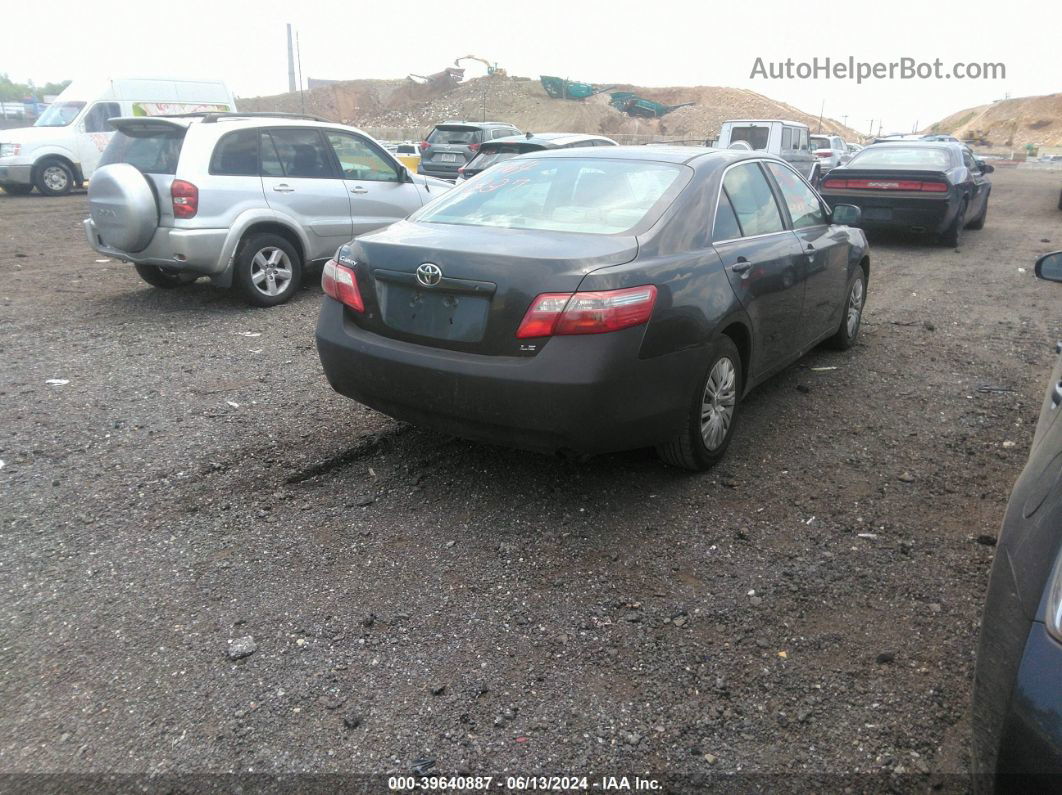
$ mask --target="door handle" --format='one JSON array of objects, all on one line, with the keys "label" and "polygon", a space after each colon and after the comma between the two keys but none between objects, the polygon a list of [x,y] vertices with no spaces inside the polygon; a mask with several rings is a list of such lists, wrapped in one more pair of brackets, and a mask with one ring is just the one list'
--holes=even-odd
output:
[{"label": "door handle", "polygon": [[739,274],[743,274],[752,269],[752,263],[742,258],[741,258],[731,266],[731,270],[735,273]]},{"label": "door handle", "polygon": [[295,189],[286,184],[278,184],[273,186],[273,190],[276,192],[294,192]]},{"label": "door handle", "polygon": [[350,189],[351,193],[358,194],[365,194],[369,192],[368,189],[361,186],[356,186]]}]

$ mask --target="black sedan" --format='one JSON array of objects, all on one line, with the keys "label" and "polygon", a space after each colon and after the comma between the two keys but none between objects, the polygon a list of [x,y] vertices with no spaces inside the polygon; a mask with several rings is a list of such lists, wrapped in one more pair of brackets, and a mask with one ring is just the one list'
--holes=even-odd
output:
[{"label": "black sedan", "polygon": [[[1012,492],[997,545],[982,622],[973,699],[974,761],[981,791],[1058,792],[1062,786],[1062,560],[1062,358],[1060,354],[1052,374],[1033,439],[1029,459]],[[1062,251],[1042,257],[1035,266],[1038,277],[1062,283]],[[1055,350],[1062,354],[1062,341]]]},{"label": "black sedan", "polygon": [[828,208],[812,188],[784,161],[757,153],[688,148],[608,147],[543,151],[513,159],[439,197],[405,220],[343,246],[323,272],[324,299],[315,338],[325,374],[336,391],[397,418],[468,438],[545,451],[585,454],[655,446],[668,463],[692,469],[707,468],[722,456],[733,434],[741,397],[750,389],[824,341],[848,348],[858,333],[869,275],[867,245],[861,230],[840,224],[858,220],[856,207]]},{"label": "black sedan", "polygon": [[474,158],[467,164],[459,168],[457,184],[467,180],[491,167],[522,154],[550,149],[579,148],[602,146],[617,146],[616,142],[606,136],[560,132],[536,134],[529,132],[521,136],[508,136],[483,143]]},{"label": "black sedan", "polygon": [[991,183],[985,176],[994,170],[992,166],[975,159],[970,150],[957,142],[904,141],[873,144],[854,156],[848,163],[830,171],[821,187],[822,194],[829,204],[846,203],[856,205],[862,209],[861,225],[867,229],[899,229],[936,235],[944,245],[958,246],[963,229],[982,229],[987,215]]}]

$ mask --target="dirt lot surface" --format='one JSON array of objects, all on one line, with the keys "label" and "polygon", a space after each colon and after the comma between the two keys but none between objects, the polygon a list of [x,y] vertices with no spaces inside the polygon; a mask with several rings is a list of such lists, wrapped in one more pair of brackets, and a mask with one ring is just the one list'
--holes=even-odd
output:
[{"label": "dirt lot surface", "polygon": [[[1062,322],[1062,289],[1032,278],[1034,255],[1062,247],[1057,172],[997,171],[986,229],[966,234],[961,252],[910,240],[874,240],[869,298],[860,344],[847,353],[815,352],[750,395],[726,462],[710,473],[693,475],[666,468],[646,451],[606,457],[582,464],[473,444],[403,425],[334,394],[323,379],[312,339],[321,290],[315,283],[282,308],[255,310],[205,283],[167,292],[150,288],[126,264],[99,261],[82,238],[85,196],[0,198],[0,491],[0,771],[102,771],[411,772],[414,765],[437,773],[673,774],[693,788],[707,776],[740,771],[799,774],[875,774],[880,785],[919,789],[964,771],[967,710],[980,608],[993,548],[1008,492],[1025,459]],[[253,637],[255,652],[234,662],[232,641]]]}]

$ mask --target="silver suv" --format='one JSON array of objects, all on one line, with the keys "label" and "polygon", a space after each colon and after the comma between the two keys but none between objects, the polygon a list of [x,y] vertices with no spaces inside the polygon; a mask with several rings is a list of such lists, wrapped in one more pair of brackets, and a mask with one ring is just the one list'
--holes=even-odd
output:
[{"label": "silver suv", "polygon": [[447,182],[412,174],[376,141],[357,129],[311,117],[276,114],[212,113],[165,117],[129,117],[110,120],[116,131],[89,186],[90,217],[83,223],[90,246],[103,255],[133,263],[141,278],[159,288],[176,287],[207,275],[215,285],[236,287],[253,305],[272,306],[288,300],[301,285],[305,265],[326,260],[352,238],[399,220],[451,187]]}]

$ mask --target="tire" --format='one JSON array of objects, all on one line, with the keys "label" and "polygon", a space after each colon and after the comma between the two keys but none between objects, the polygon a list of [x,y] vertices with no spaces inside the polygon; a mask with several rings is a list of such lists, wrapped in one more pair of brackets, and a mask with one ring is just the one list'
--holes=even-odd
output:
[{"label": "tire", "polygon": [[302,284],[303,266],[301,258],[289,241],[277,234],[262,233],[249,236],[242,244],[236,259],[234,283],[247,301],[254,306],[267,307],[284,303],[292,297]]},{"label": "tire", "polygon": [[[691,398],[690,407],[685,428],[672,439],[658,446],[657,453],[664,462],[672,466],[694,471],[706,470],[722,459],[731,440],[736,424],[743,381],[742,362],[736,346],[728,336],[722,335],[712,344],[706,370]],[[715,386],[715,398],[709,407],[710,389]],[[711,437],[714,427],[716,435]]]},{"label": "tire", "polygon": [[195,274],[169,271],[157,266],[142,264],[135,264],[134,268],[143,281],[157,288],[170,289],[193,283],[199,277]]},{"label": "tire", "polygon": [[984,205],[981,212],[978,217],[971,221],[966,225],[966,229],[975,230],[979,230],[983,229],[986,220],[988,209],[988,204],[990,197],[990,193],[985,199]]},{"label": "tire", "polygon": [[74,183],[74,178],[71,169],[62,161],[55,159],[43,161],[35,170],[34,183],[40,193],[47,196],[62,196],[70,193]]},{"label": "tire", "polygon": [[1062,211],[1062,193],[1060,193],[1060,195],[1058,205],[1058,209]]},{"label": "tire", "polygon": [[[846,350],[852,347],[857,339],[861,324],[861,320],[866,298],[866,274],[861,266],[849,287],[838,329],[828,341],[828,346],[838,350]],[[853,314],[853,305],[857,301],[858,305]]]},{"label": "tire", "polygon": [[947,247],[957,248],[961,239],[961,234],[966,222],[965,218],[967,207],[967,201],[964,199],[954,220],[940,237],[941,243]]},{"label": "tire", "polygon": [[2,188],[6,194],[13,196],[22,196],[29,195],[32,191],[34,186],[32,184],[28,185],[19,183],[7,183],[5,184],[0,184],[0,188]]}]

